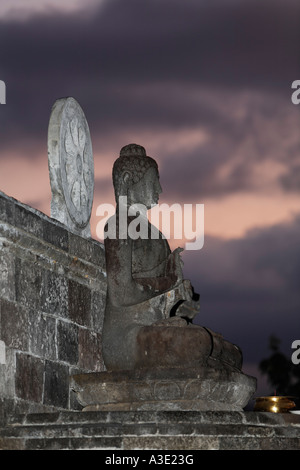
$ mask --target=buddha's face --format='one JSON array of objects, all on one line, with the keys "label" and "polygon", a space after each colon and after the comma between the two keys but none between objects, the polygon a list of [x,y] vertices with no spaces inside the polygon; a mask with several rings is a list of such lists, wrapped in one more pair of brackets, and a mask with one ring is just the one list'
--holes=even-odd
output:
[{"label": "buddha's face", "polygon": [[161,185],[160,185],[158,172],[154,167],[150,167],[139,181],[128,188],[127,197],[129,205],[138,204],[142,204],[149,209],[158,203],[159,197],[162,191]]}]

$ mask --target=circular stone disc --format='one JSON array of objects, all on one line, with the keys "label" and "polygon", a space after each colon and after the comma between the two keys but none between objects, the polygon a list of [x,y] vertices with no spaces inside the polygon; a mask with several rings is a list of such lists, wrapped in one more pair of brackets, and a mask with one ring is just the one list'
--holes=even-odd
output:
[{"label": "circular stone disc", "polygon": [[67,210],[74,224],[80,228],[84,228],[89,222],[92,208],[94,188],[94,164],[91,139],[88,125],[83,110],[74,98],[70,97],[57,100],[53,107],[49,124],[49,134],[57,140],[58,162],[59,170],[57,176],[60,190],[63,194]]}]

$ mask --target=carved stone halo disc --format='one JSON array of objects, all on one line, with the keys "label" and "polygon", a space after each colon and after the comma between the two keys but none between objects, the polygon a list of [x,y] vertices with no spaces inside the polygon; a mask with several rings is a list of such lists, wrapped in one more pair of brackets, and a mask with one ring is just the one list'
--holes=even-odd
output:
[{"label": "carved stone halo disc", "polygon": [[83,229],[89,222],[92,208],[94,188],[94,166],[92,146],[89,129],[83,110],[74,98],[69,97],[57,100],[54,105],[49,124],[52,130],[51,135],[56,134],[59,165],[60,170],[57,176],[59,186],[64,198],[66,207],[69,215],[75,225]]}]

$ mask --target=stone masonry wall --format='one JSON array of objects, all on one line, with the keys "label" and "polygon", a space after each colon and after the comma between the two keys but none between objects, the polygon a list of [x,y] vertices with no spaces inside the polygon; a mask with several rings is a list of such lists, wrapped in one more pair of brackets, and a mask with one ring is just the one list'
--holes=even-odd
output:
[{"label": "stone masonry wall", "polygon": [[12,412],[37,411],[56,409],[69,409],[73,407],[72,399],[69,395],[69,377],[72,373],[104,370],[101,352],[101,333],[104,313],[106,289],[104,249],[101,243],[91,239],[85,239],[70,232],[60,223],[0,192],[0,410],[10,407]]}]

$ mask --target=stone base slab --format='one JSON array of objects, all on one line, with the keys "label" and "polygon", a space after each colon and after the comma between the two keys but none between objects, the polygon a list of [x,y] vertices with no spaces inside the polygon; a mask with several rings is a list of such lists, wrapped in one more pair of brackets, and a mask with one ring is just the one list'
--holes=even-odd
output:
[{"label": "stone base slab", "polygon": [[256,379],[224,365],[220,367],[202,367],[190,369],[143,369],[124,371],[105,372],[74,375],[71,379],[71,388],[84,411],[131,411],[164,410],[199,411],[203,410],[240,411],[245,407],[255,392],[256,388]]},{"label": "stone base slab", "polygon": [[220,412],[216,411],[188,412],[171,411],[159,412],[102,412],[60,411],[62,412],[26,414],[14,416],[0,429],[0,450],[104,450],[110,452],[97,455],[97,459],[113,454],[118,455],[125,451],[131,451],[130,455],[134,455],[133,451],[146,450],[158,450],[160,454],[165,450],[168,454],[183,451],[195,456],[195,463],[203,464],[203,454],[198,455],[200,460],[196,460],[197,450],[300,450],[300,416],[289,413],[281,414],[258,412]]}]

